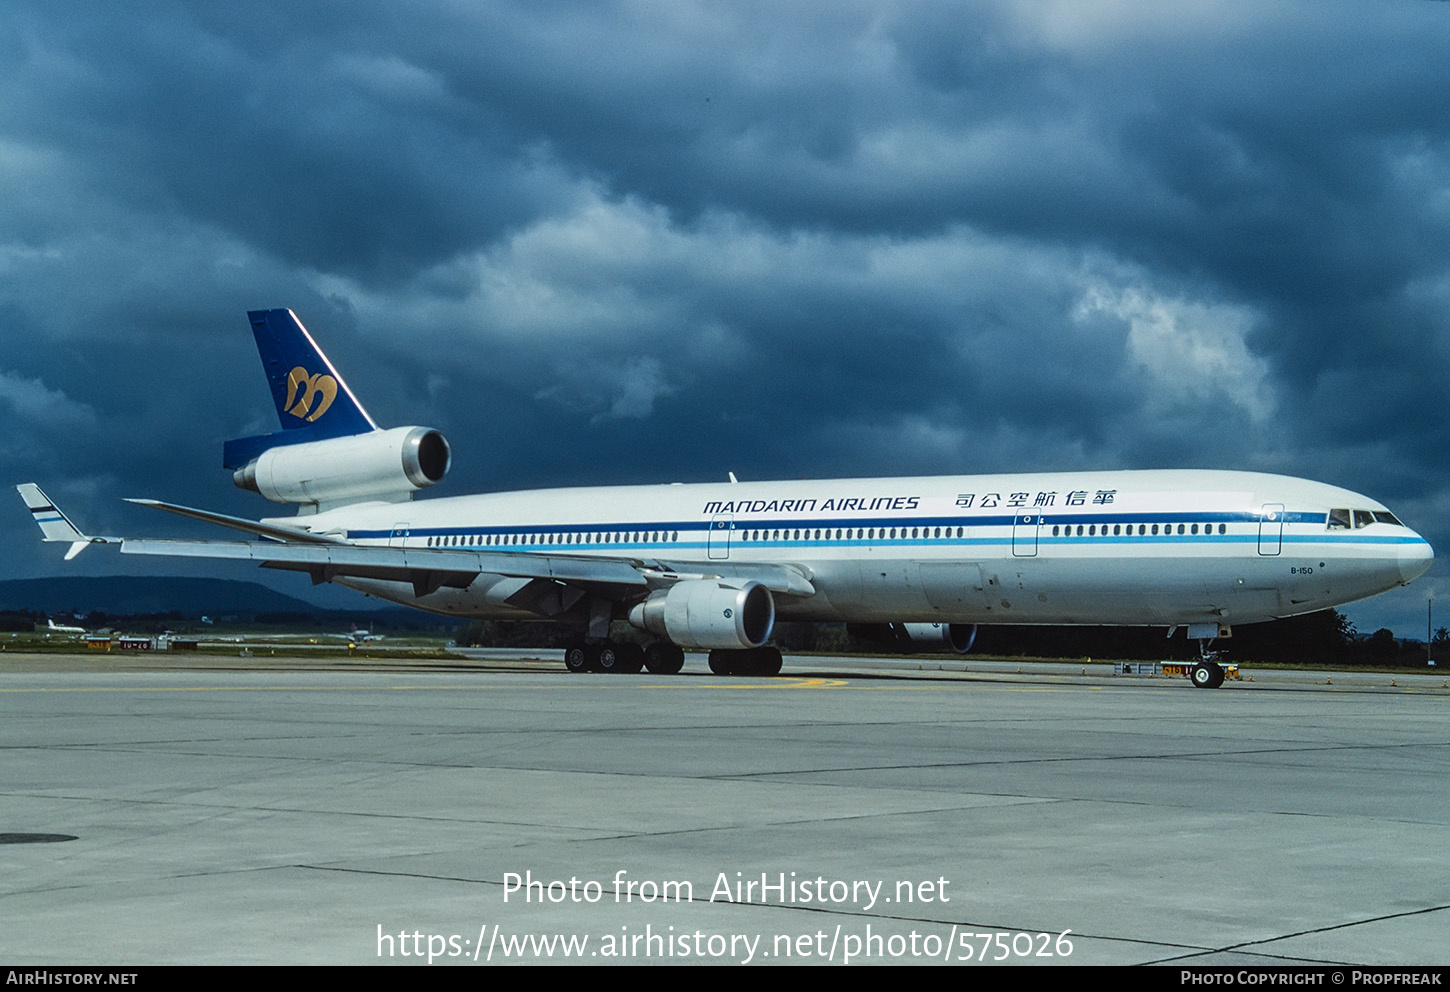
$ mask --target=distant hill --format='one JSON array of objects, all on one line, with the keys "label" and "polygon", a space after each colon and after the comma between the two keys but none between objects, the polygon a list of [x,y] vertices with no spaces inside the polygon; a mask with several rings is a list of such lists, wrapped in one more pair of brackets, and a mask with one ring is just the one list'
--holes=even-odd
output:
[{"label": "distant hill", "polygon": [[322,616],[343,614],[369,616],[381,613],[404,613],[416,616],[416,612],[385,606],[360,598],[357,610],[335,611],[278,592],[255,582],[208,578],[113,576],[107,577],[57,577],[0,581],[0,610],[31,610],[85,614],[95,610],[112,615],[162,614],[175,611],[189,617],[233,615],[250,619],[257,615],[290,612]]}]

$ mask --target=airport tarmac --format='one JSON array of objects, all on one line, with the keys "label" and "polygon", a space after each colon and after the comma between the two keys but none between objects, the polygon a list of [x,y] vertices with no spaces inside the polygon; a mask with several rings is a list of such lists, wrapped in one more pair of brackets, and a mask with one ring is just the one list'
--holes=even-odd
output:
[{"label": "airport tarmac", "polygon": [[1450,783],[1450,689],[1442,676],[1255,675],[1210,692],[1176,678],[1116,677],[1078,665],[953,664],[788,658],[785,677],[713,678],[694,655],[681,677],[569,675],[553,656],[501,655],[419,669],[279,660],[128,663],[128,671],[72,670],[56,659],[0,657],[0,909],[0,958],[22,964],[403,964],[566,963],[927,963],[1258,965],[1340,964],[1417,965],[1450,963]]}]

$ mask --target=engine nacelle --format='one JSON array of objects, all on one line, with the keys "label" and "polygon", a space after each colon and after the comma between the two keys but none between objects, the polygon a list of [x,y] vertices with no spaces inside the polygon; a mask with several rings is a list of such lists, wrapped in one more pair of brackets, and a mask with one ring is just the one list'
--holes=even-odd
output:
[{"label": "engine nacelle", "polygon": [[974,644],[978,625],[972,624],[907,623],[887,624],[847,624],[847,630],[851,635],[874,642],[893,645],[900,650],[949,651],[961,654],[967,653]]},{"label": "engine nacelle", "polygon": [[630,610],[629,621],[636,626],[650,631],[681,647],[703,649],[735,649],[760,647],[768,640],[773,629],[775,609],[772,595],[766,587],[751,580],[732,585],[720,580],[684,580],[664,590],[659,590]]},{"label": "engine nacelle", "polygon": [[396,499],[443,480],[451,464],[451,451],[445,438],[436,430],[419,427],[403,427],[362,434],[270,448],[233,474],[236,486],[254,491],[277,503],[322,504],[371,498]]},{"label": "engine nacelle", "polygon": [[975,641],[977,633],[977,624],[906,623],[902,625],[913,648],[919,648],[923,650],[940,650],[945,649],[961,654],[969,652]]}]

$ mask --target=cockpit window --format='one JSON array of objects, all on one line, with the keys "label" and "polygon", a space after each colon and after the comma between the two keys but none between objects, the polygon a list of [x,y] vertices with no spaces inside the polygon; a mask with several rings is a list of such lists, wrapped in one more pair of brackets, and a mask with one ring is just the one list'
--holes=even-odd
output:
[{"label": "cockpit window", "polygon": [[1360,529],[1375,523],[1386,524],[1403,527],[1402,522],[1391,513],[1383,510],[1375,511],[1356,509],[1339,508],[1329,510],[1327,517],[1327,528],[1332,529]]}]

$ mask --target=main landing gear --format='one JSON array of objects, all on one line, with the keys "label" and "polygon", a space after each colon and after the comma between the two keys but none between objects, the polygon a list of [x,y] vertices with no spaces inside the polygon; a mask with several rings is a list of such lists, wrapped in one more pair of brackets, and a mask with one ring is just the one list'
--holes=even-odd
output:
[{"label": "main landing gear", "polygon": [[593,672],[635,674],[646,668],[653,674],[676,674],[683,668],[684,651],[673,644],[657,642],[644,649],[637,644],[608,641],[593,643],[579,641],[571,644],[565,650],[564,662],[567,669],[574,673]]},{"label": "main landing gear", "polygon": [[[576,641],[565,648],[565,668],[574,673],[593,672],[634,674],[646,669],[654,675],[675,674],[683,670],[684,650],[669,642],[657,641],[644,648],[630,643]],[[709,655],[709,665],[712,672],[719,675],[775,676],[782,670],[782,656],[778,649],[769,646],[742,650],[712,650]]]},{"label": "main landing gear", "polygon": [[682,648],[670,643],[656,641],[644,648],[644,664],[651,674],[677,674],[682,670],[684,661],[684,652]]}]

